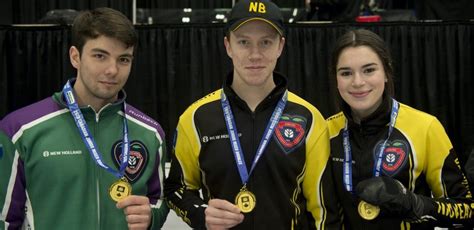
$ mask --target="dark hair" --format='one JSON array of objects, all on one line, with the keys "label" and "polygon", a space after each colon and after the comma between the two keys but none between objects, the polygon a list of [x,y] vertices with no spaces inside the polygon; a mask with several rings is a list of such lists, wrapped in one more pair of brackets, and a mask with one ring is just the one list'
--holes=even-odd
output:
[{"label": "dark hair", "polygon": [[329,81],[332,85],[331,89],[336,99],[336,105],[340,110],[345,103],[337,91],[337,86],[336,71],[339,57],[345,48],[350,47],[367,46],[375,52],[381,61],[388,81],[385,84],[384,96],[394,97],[394,73],[391,54],[387,46],[380,36],[371,31],[363,29],[358,29],[349,31],[340,37],[338,39],[335,44],[330,61],[329,68],[329,73],[330,77]]},{"label": "dark hair", "polygon": [[138,38],[138,36],[131,21],[124,15],[120,12],[113,9],[103,7],[105,8],[99,8],[92,10],[81,12],[74,20],[72,28],[72,45],[76,47],[81,54],[84,44],[90,39],[94,39],[102,35],[107,37],[114,38],[124,43],[128,48],[136,45]]}]

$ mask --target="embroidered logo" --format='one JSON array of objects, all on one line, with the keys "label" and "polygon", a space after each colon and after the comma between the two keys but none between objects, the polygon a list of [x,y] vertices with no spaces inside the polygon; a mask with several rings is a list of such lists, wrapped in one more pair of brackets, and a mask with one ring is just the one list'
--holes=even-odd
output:
[{"label": "embroidered logo", "polygon": [[249,8],[249,12],[253,12],[256,13],[256,12],[264,14],[266,13],[265,4],[260,2],[250,2]]},{"label": "embroidered logo", "polygon": [[286,114],[283,114],[280,119],[280,120],[275,128],[274,136],[282,150],[287,154],[291,153],[295,149],[302,143],[306,133],[305,131],[306,123],[307,123],[305,118],[297,115],[294,116]]},{"label": "embroidered logo", "polygon": [[[393,142],[388,141],[383,154],[382,159],[382,170],[386,176],[393,176],[397,174],[405,165],[408,159],[409,151],[409,145],[404,141],[398,140],[391,141]],[[376,161],[378,156],[379,151],[383,144],[383,140],[376,145],[374,152],[374,158]]]},{"label": "embroidered logo", "polygon": [[82,155],[82,150],[68,150],[54,151],[50,151],[46,150],[45,152],[44,150],[42,154],[44,158],[50,157],[54,157],[67,156]]},{"label": "embroidered logo", "polygon": [[[147,164],[148,160],[148,152],[145,146],[142,142],[136,140],[130,142],[130,156],[128,161],[128,165],[125,170],[125,177],[132,183],[136,181],[140,177],[144,170]],[[112,151],[114,162],[118,168],[120,164],[120,161],[122,153],[122,141],[117,141],[113,146]]]}]

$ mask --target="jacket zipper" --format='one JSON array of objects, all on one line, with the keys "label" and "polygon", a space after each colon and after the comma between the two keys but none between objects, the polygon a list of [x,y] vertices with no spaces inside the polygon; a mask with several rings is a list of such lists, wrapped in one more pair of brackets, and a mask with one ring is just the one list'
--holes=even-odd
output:
[{"label": "jacket zipper", "polygon": [[[256,120],[256,108],[254,112],[253,110],[251,113],[252,123],[252,146],[251,151],[254,153],[256,153],[256,149],[259,149],[255,145],[260,142],[258,140],[257,143],[255,139],[256,137],[255,133],[256,129],[256,124],[255,126]],[[253,225],[255,229],[257,226],[256,227],[255,214],[252,219]],[[251,179],[250,175],[247,183],[249,184]],[[247,165],[248,170],[250,170],[251,166],[250,164],[248,167]],[[251,164],[252,164],[254,159],[251,159]],[[247,185],[247,188],[249,188],[251,186]],[[255,159],[256,155],[254,155],[254,157]]]},{"label": "jacket zipper", "polygon": [[[97,224],[98,228],[96,229],[102,229],[100,228],[101,224],[100,226],[101,221],[100,210],[100,197],[99,193],[100,195],[99,179],[100,178],[96,177],[96,190],[97,206]],[[98,173],[96,169],[96,174]]]},{"label": "jacket zipper", "polygon": [[[101,211],[100,192],[101,192],[100,185],[100,177],[99,179],[100,169],[98,171],[96,166],[96,174],[95,172],[96,180],[96,189],[97,209],[97,229],[102,229],[101,226]],[[94,134],[96,134],[95,136],[97,137],[98,128],[100,118],[100,114],[104,109],[110,105],[111,104],[108,104],[103,107],[97,112],[94,111],[96,110],[93,110],[95,114],[95,120],[96,124],[94,124]]]}]

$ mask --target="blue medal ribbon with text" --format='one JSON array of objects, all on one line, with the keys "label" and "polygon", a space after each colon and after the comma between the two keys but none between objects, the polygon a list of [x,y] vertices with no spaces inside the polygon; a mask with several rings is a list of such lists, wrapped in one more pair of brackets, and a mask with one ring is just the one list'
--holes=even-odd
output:
[{"label": "blue medal ribbon with text", "polygon": [[67,102],[67,105],[74,120],[80,134],[90,154],[96,163],[96,164],[105,169],[109,172],[113,174],[118,178],[123,177],[126,166],[127,168],[130,153],[129,152],[130,144],[129,146],[128,131],[126,115],[126,103],[124,102],[123,134],[122,153],[120,163],[119,172],[111,168],[111,167],[104,163],[100,154],[96,143],[89,130],[88,126],[78,105],[75,99],[73,91],[69,80],[65,85],[63,89],[63,94]]},{"label": "blue medal ribbon with text", "polygon": [[280,119],[284,109],[286,105],[288,95],[288,91],[285,91],[274,110],[265,130],[263,136],[257,149],[256,154],[251,167],[250,171],[248,171],[244,160],[243,151],[241,147],[237,129],[232,111],[228,100],[223,90],[222,89],[221,98],[221,103],[228,132],[230,141],[236,162],[237,166],[241,179],[244,186],[246,185],[250,176],[268,144],[270,141],[271,136],[276,126]]},{"label": "blue medal ribbon with text", "polygon": [[[343,148],[344,152],[343,173],[343,179],[344,185],[347,191],[353,193],[352,174],[352,157],[348,126],[347,118],[346,120],[345,125],[343,132]],[[391,115],[388,133],[387,137],[384,141],[377,155],[377,157],[373,172],[374,177],[378,177],[381,173],[382,163],[383,154],[387,143],[390,137],[396,122],[396,119],[398,115],[399,103],[394,99],[392,99]]]}]

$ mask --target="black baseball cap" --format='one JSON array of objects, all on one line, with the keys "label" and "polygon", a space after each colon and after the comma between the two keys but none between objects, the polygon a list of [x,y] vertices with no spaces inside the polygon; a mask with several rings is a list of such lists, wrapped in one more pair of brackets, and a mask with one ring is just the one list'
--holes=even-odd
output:
[{"label": "black baseball cap", "polygon": [[284,36],[283,16],[278,6],[274,3],[269,0],[239,0],[234,6],[231,11],[228,20],[227,27],[226,31],[228,32],[237,30],[241,26],[249,21],[258,20],[264,21],[274,27],[281,36]]}]

